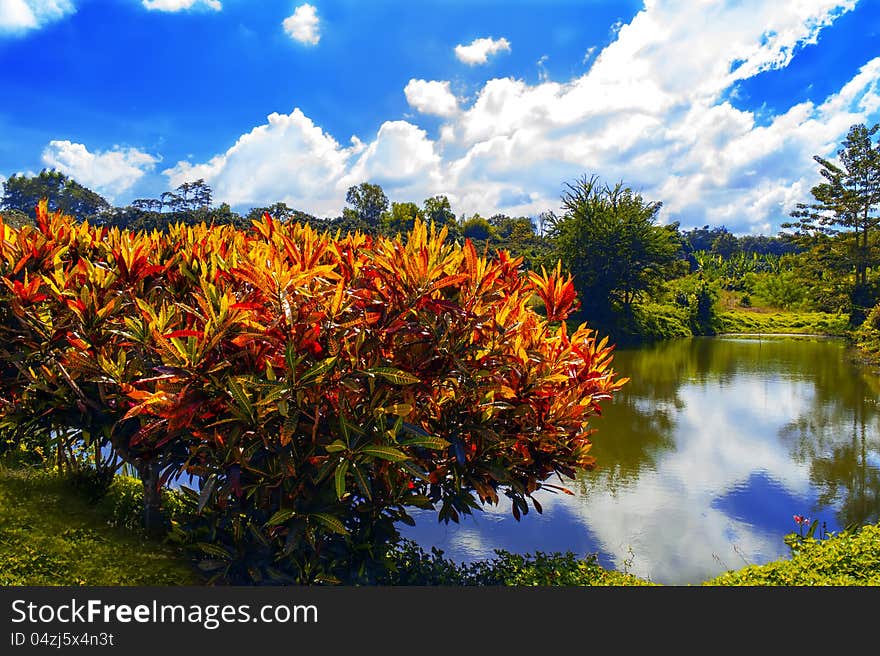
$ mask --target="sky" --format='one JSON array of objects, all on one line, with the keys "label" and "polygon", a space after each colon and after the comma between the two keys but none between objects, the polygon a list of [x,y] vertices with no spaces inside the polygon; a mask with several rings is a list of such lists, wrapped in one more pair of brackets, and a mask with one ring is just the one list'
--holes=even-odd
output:
[{"label": "sky", "polygon": [[678,221],[683,229],[720,225],[737,234],[776,234],[798,202],[810,202],[810,189],[821,180],[813,155],[834,158],[851,125],[880,123],[880,1],[869,0],[371,0],[0,0],[0,179],[56,168],[121,207],[138,198],[155,198],[185,182],[203,179],[214,190],[215,200],[241,212],[279,202],[321,217],[339,216],[349,187],[365,182],[381,185],[391,202],[416,202],[443,193],[459,217],[559,213],[566,186],[593,174],[610,185],[620,182],[661,205],[660,223]]}]

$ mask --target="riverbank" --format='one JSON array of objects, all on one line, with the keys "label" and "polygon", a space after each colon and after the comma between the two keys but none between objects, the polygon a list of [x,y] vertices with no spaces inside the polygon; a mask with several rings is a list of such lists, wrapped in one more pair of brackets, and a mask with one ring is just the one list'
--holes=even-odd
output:
[{"label": "riverbank", "polygon": [[[601,333],[609,335],[610,341],[620,346],[632,346],[646,343],[691,337],[731,334],[816,335],[846,337],[850,332],[848,315],[838,313],[786,311],[767,307],[746,308],[738,307],[717,310],[700,320],[688,306],[650,302],[634,306],[629,317],[619,317],[614,326],[586,321]],[[571,329],[583,319],[569,320]],[[880,338],[878,338],[878,353],[880,353]]]},{"label": "riverbank", "polygon": [[[114,586],[127,585],[150,585],[171,586],[203,584],[204,579],[181,550],[143,537],[137,529],[121,527],[133,524],[124,517],[136,512],[135,486],[125,482],[111,491],[108,499],[93,504],[60,475],[41,469],[0,467],[0,586],[57,585]],[[656,585],[624,572],[602,569],[593,558],[577,558],[571,554],[514,554],[501,551],[494,560],[461,565],[444,558],[441,551],[428,554],[409,543],[398,554],[399,571],[389,581],[389,585],[630,586]],[[880,585],[880,526],[870,524],[861,530],[817,540],[811,538],[797,541],[791,558],[729,572],[701,584],[705,586],[851,586]]]}]

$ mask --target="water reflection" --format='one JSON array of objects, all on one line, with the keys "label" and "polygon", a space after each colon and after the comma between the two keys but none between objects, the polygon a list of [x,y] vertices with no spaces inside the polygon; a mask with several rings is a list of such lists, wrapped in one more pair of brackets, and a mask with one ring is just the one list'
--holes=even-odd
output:
[{"label": "water reflection", "polygon": [[792,514],[804,514],[823,522],[830,531],[880,518],[880,436],[877,400],[880,396],[877,373],[854,362],[843,341],[813,338],[700,338],[617,352],[615,370],[633,379],[594,424],[597,429],[594,451],[600,467],[568,483],[575,496],[541,494],[544,515],[529,514],[518,524],[505,506],[494,507],[457,526],[438,525],[430,512],[417,515],[417,526],[405,532],[424,546],[437,546],[457,561],[491,558],[496,547],[518,552],[572,551],[578,554],[597,553],[603,563],[664,584],[698,583],[726,570],[770,561],[789,553],[782,536],[795,529]]}]

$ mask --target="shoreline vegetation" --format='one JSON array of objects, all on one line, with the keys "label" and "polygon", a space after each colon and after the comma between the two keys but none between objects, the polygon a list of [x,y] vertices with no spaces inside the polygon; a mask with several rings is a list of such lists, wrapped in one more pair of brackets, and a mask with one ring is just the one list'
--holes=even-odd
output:
[{"label": "shoreline vegetation", "polygon": [[[206,576],[196,568],[195,560],[169,536],[164,539],[148,538],[138,526],[142,487],[137,479],[121,475],[100,499],[93,498],[86,484],[40,466],[0,466],[0,585],[9,586],[197,586],[207,584]],[[650,586],[661,585],[626,572],[601,567],[594,556],[579,557],[570,552],[515,554],[499,550],[495,558],[467,564],[455,563],[438,550],[428,552],[405,540],[395,553],[396,568],[381,585],[460,586],[493,585],[516,586]],[[693,586],[880,586],[880,525],[866,525],[857,529],[817,538],[808,529],[782,537],[791,549],[791,557],[727,572]]]}]

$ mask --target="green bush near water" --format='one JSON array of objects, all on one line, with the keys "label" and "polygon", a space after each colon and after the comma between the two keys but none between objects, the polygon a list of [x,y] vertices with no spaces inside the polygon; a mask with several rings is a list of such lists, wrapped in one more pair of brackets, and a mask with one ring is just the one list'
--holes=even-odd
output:
[{"label": "green bush near water", "polygon": [[749,566],[737,571],[732,571],[707,581],[702,585],[734,586],[880,586],[880,525],[867,525],[858,530],[843,532],[824,539],[807,538],[800,542],[790,559],[775,561],[762,566]]}]

